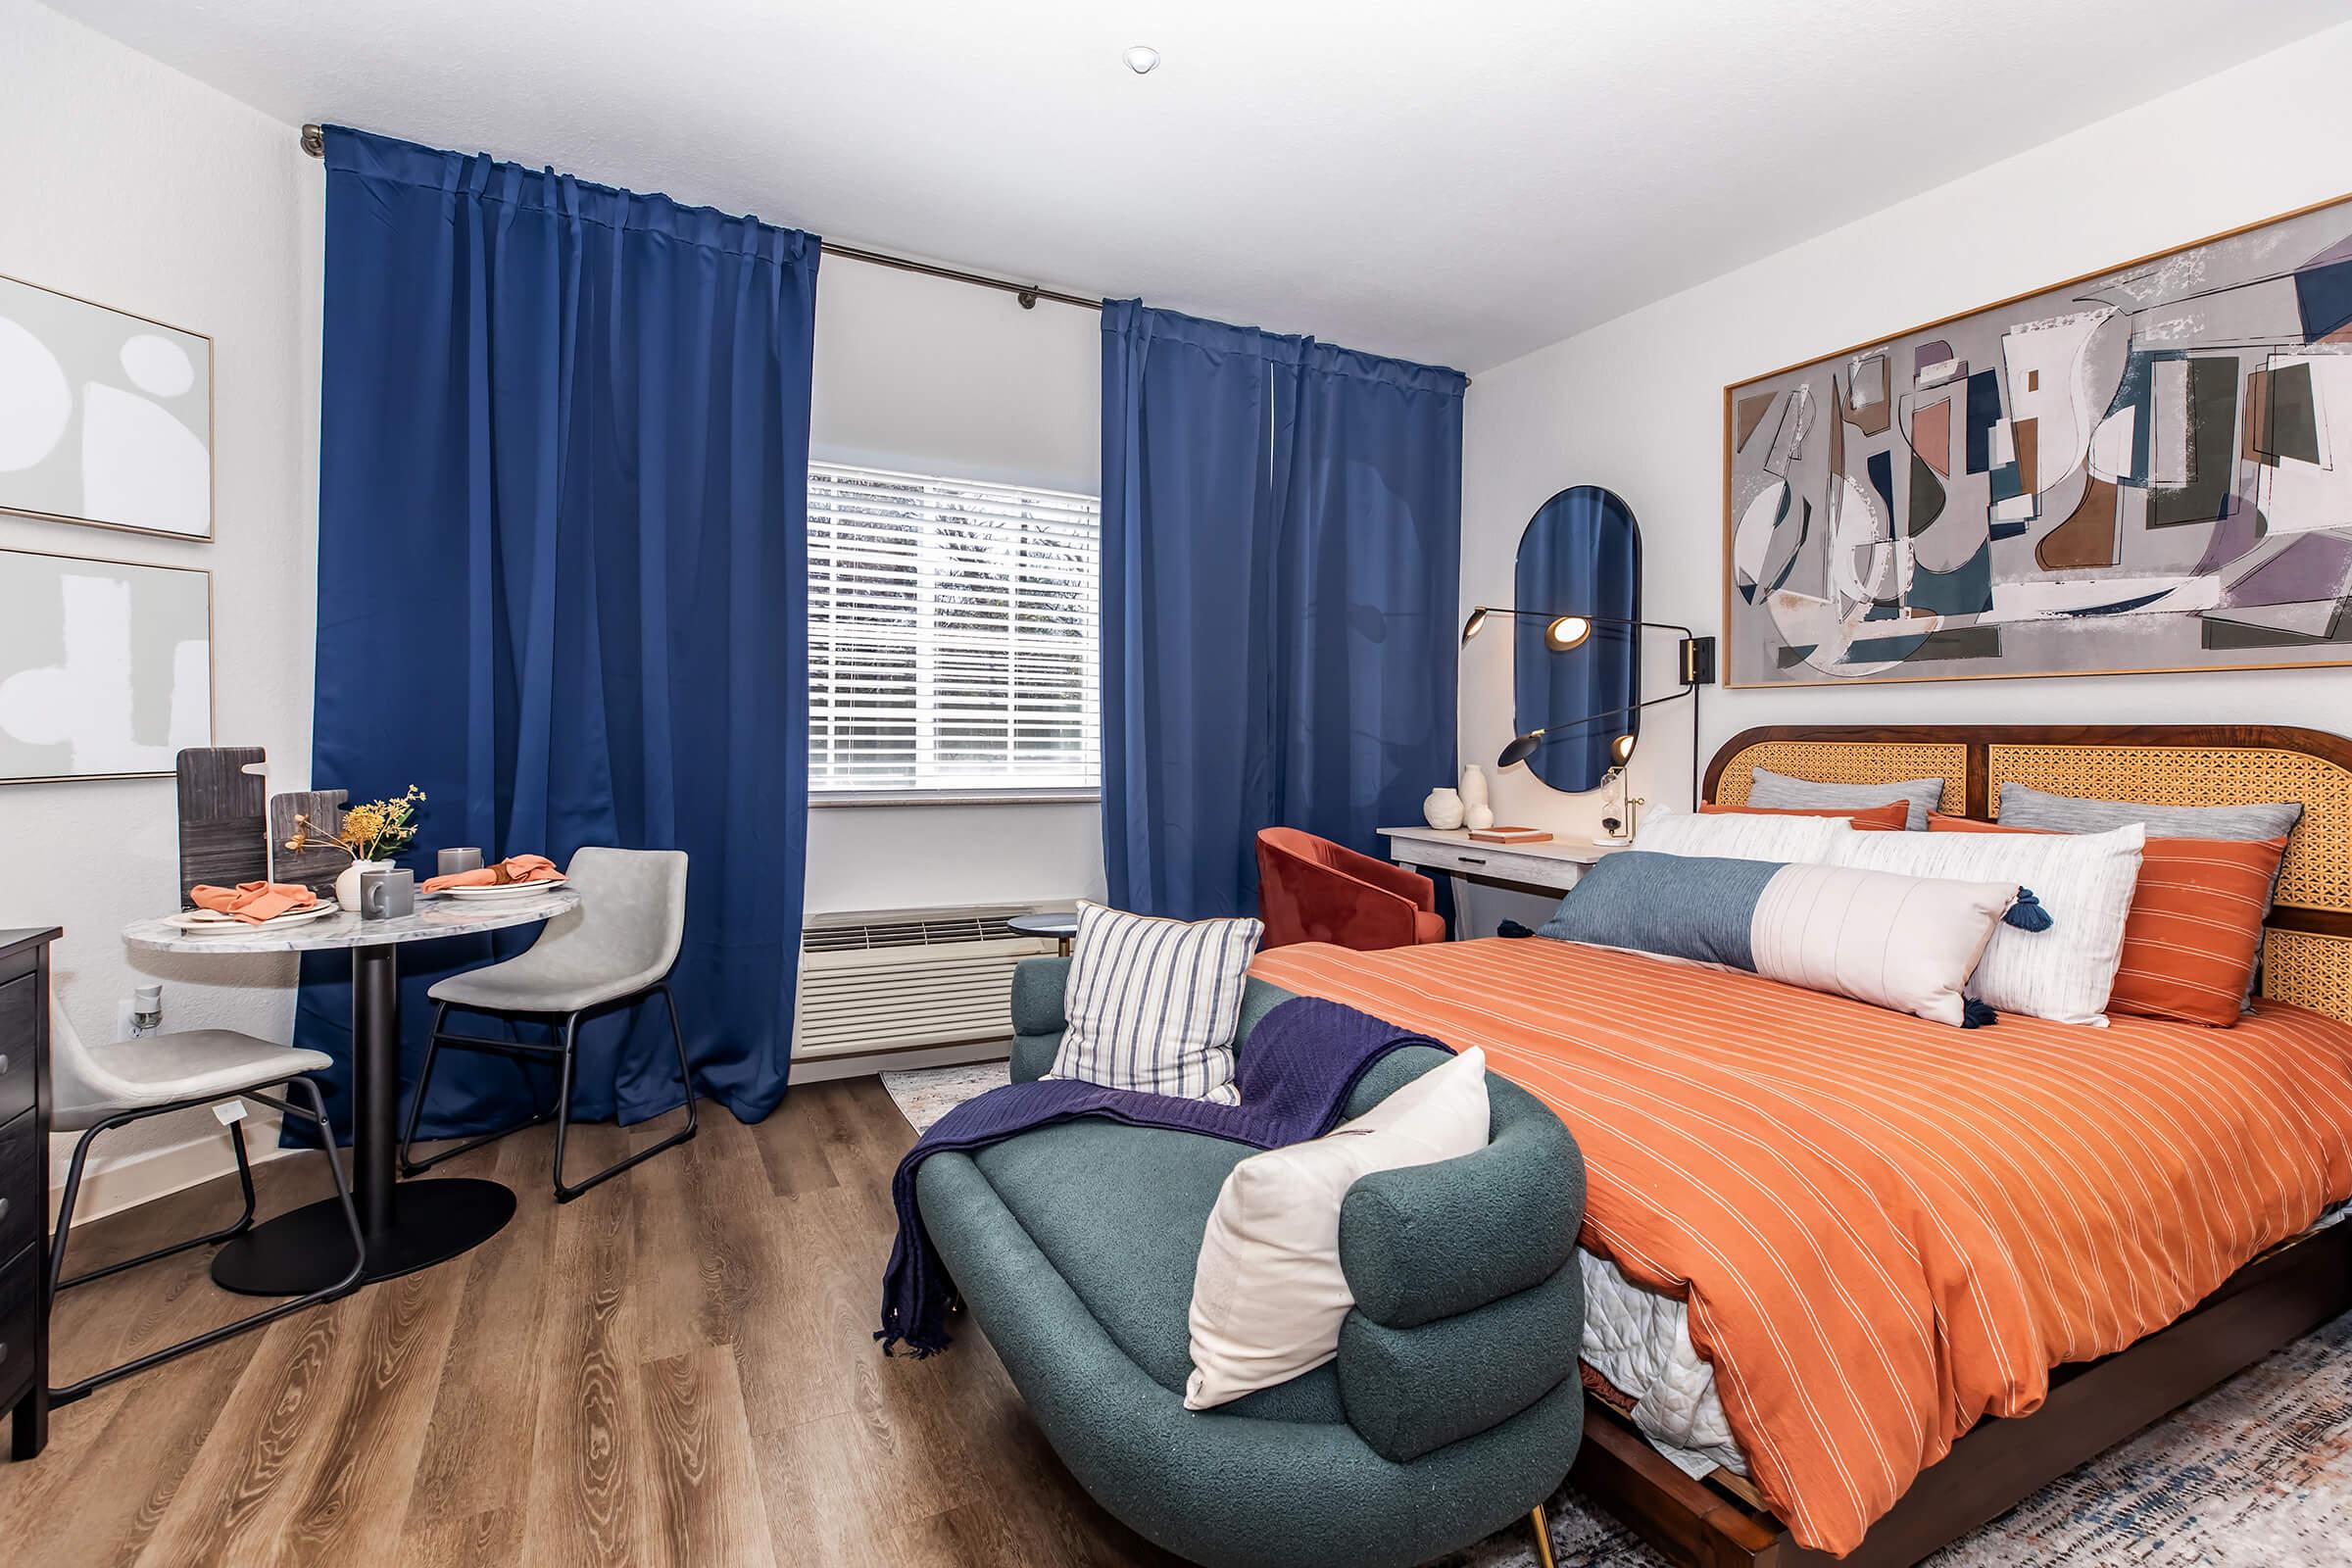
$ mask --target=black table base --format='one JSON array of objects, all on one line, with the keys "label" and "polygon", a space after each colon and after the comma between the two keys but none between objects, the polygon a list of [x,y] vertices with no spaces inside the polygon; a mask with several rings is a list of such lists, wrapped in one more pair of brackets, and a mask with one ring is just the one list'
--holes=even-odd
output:
[{"label": "black table base", "polygon": [[[464,1177],[404,1182],[399,1186],[397,1221],[389,1230],[367,1232],[368,1256],[359,1284],[395,1278],[457,1256],[488,1240],[507,1224],[516,1208],[514,1192],[498,1182]],[[338,1201],[329,1198],[261,1223],[221,1248],[211,1266],[214,1282],[224,1290],[251,1296],[281,1297],[303,1295],[332,1284],[350,1270],[351,1235]]]},{"label": "black table base", "polygon": [[[397,1178],[399,1077],[397,968],[393,944],[353,948],[353,1193],[368,1253],[359,1284],[394,1278],[452,1258],[485,1242],[507,1224],[516,1208],[514,1193],[496,1181],[461,1177],[402,1182]],[[212,1264],[214,1282],[231,1293],[274,1297],[303,1295],[332,1284],[350,1270],[351,1237],[338,1201],[328,1199],[259,1224],[221,1249]]]}]

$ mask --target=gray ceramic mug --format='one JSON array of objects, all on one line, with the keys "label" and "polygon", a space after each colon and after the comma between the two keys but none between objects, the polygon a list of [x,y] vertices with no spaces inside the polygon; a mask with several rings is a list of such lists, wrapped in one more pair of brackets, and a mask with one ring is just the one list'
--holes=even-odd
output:
[{"label": "gray ceramic mug", "polygon": [[368,920],[398,918],[413,913],[415,906],[415,875],[407,869],[366,871],[361,878],[361,916]]},{"label": "gray ceramic mug", "polygon": [[457,874],[482,867],[485,862],[483,853],[479,848],[452,848],[439,850],[437,854],[437,872],[441,875]]}]

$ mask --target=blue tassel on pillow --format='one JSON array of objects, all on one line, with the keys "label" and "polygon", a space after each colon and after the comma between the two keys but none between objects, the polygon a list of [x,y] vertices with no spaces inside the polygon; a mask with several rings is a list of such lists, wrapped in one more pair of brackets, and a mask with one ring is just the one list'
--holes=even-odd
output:
[{"label": "blue tassel on pillow", "polygon": [[1978,1028],[1995,1024],[1998,1019],[1997,1011],[1984,1002],[1968,998],[1964,1004],[1963,1028]]},{"label": "blue tassel on pillow", "polygon": [[2011,926],[2029,932],[2039,932],[2049,929],[2053,923],[2052,917],[2030,889],[2021,888],[2016,902],[2003,917],[2005,922]]}]

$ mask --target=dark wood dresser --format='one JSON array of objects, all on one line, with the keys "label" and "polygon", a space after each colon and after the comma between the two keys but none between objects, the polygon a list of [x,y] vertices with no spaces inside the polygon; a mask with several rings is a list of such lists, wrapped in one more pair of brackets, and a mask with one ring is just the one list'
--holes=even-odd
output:
[{"label": "dark wood dresser", "polygon": [[61,933],[58,928],[0,929],[0,1406],[14,1407],[12,1457],[24,1460],[40,1453],[47,1438],[46,1181],[49,1109],[46,1071],[50,945]]}]

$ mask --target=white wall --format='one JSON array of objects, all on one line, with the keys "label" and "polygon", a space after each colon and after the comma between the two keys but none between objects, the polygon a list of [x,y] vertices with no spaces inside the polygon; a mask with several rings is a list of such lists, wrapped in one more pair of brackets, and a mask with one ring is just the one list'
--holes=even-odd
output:
[{"label": "white wall", "polygon": [[[816,460],[1098,494],[1100,469],[1100,318],[1095,312],[1046,301],[1026,312],[1007,294],[830,256],[821,265],[817,306],[811,443]],[[809,818],[807,898],[810,913],[992,902],[1064,902],[1104,893],[1099,807],[1091,804],[818,807]]]},{"label": "white wall", "polygon": [[[277,789],[308,784],[315,628],[317,406],[322,183],[295,130],[27,0],[0,0],[0,272],[200,330],[216,339],[217,531],[210,545],[0,515],[0,545],[211,568],[215,577],[216,740],[268,748]],[[1026,313],[1008,296],[836,259],[822,269],[812,449],[828,460],[1094,492],[1099,476],[1099,317],[1049,301]],[[282,1041],[292,1030],[292,959],[210,960],[132,956],[118,939],[121,926],[172,905],[177,853],[172,781],[0,786],[0,926],[63,924],[58,992],[76,1028],[93,1040],[114,1037],[117,1002],[142,977],[164,980],[170,1027],[229,1026]],[[992,901],[1064,901],[1103,891],[1098,807],[1067,805],[826,808],[812,813],[808,880],[810,911]],[[112,1170],[91,1185],[86,1213],[95,1214],[227,1168],[225,1139],[203,1112],[112,1136]]]},{"label": "white wall", "polygon": [[[0,3],[0,272],[199,331],[215,339],[216,539],[210,545],[0,514],[0,546],[210,569],[213,573],[216,740],[267,747],[280,790],[307,784],[314,641],[317,357],[321,227],[318,172],[290,127],[27,0]],[[61,999],[77,1029],[94,1040],[113,1039],[116,1004],[141,976],[165,981],[168,1025],[232,1027],[281,1041],[291,1034],[293,959],[202,960],[131,956],[117,936],[122,924],[173,906],[176,876],[175,788],[170,779],[0,785],[0,926],[63,924],[67,934],[54,953]],[[156,1123],[111,1135],[118,1174],[90,1190],[96,1208],[122,1201],[138,1182],[169,1184],[227,1167],[225,1139],[204,1111],[191,1120]],[[122,1154],[189,1145],[191,1153],[124,1167]]]},{"label": "white wall", "polygon": [[[2343,193],[2352,180],[2343,152],[2352,146],[2352,24],[2131,110],[1474,378],[1467,411],[1463,605],[1508,602],[1517,537],[1533,510],[1562,485],[1596,482],[1625,496],[1643,528],[1646,615],[1721,631],[1723,385]],[[1784,722],[2275,721],[2352,731],[2352,670],[2299,670],[1706,692],[1703,753],[1744,726]],[[1474,641],[1463,663],[1463,757],[1490,760],[1512,733],[1507,637]],[[1652,713],[1632,777],[1649,801],[1689,805],[1689,718],[1672,706]],[[1598,796],[1560,796],[1520,766],[1494,780],[1497,817],[1589,834],[1599,814]],[[1670,666],[1659,662],[1645,677],[1655,693]]]}]

